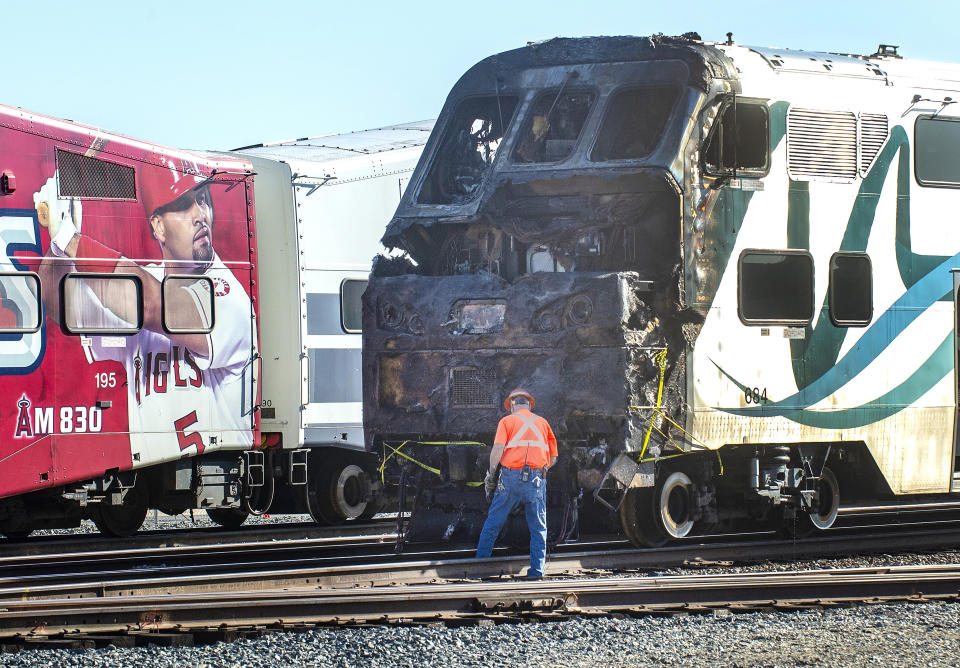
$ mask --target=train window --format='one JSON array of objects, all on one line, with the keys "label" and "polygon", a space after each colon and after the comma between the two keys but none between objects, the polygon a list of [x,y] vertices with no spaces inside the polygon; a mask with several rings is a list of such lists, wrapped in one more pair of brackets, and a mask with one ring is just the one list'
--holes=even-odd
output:
[{"label": "train window", "polygon": [[215,325],[214,294],[215,287],[212,279],[206,276],[186,275],[166,275],[162,283],[162,317],[164,330],[170,333],[193,333],[198,334],[209,333]]},{"label": "train window", "polygon": [[643,158],[650,154],[659,143],[671,111],[679,95],[679,90],[672,86],[648,86],[623,90],[616,93],[610,101],[591,157],[592,161],[605,161]]},{"label": "train window", "polygon": [[61,283],[61,321],[68,332],[74,334],[134,334],[142,328],[143,316],[142,286],[139,277],[135,275],[84,273],[73,273],[66,276]]},{"label": "train window", "polygon": [[59,193],[61,197],[77,197],[84,198],[136,200],[135,172],[134,168],[87,156],[57,149],[56,155],[59,178]]},{"label": "train window", "polygon": [[868,325],[872,318],[872,265],[869,257],[866,253],[838,252],[831,257],[829,280],[829,309],[831,321],[838,327],[862,327]]},{"label": "train window", "polygon": [[40,283],[38,275],[32,272],[18,272],[0,272],[0,334],[29,333],[38,331],[42,325],[40,303]]},{"label": "train window", "polygon": [[813,317],[814,291],[813,258],[808,252],[791,250],[774,251],[768,250],[746,250],[740,255],[738,271],[738,310],[741,320],[747,325],[770,325],[801,326],[809,324]]},{"label": "train window", "polygon": [[520,136],[513,160],[518,163],[539,163],[558,162],[568,157],[572,152],[581,132],[595,97],[591,92],[566,92],[561,89],[547,92],[538,98]]},{"label": "train window", "polygon": [[960,188],[960,117],[924,116],[917,119],[915,125],[915,171],[917,182],[924,186]]},{"label": "train window", "polygon": [[481,185],[489,167],[493,162],[506,130],[512,119],[517,103],[516,96],[492,96],[468,98],[461,101],[447,127],[430,169],[418,195],[418,202],[428,204],[460,204],[471,200],[479,194]]},{"label": "train window", "polygon": [[344,331],[350,333],[360,333],[362,325],[362,295],[366,288],[367,280],[346,279],[341,284],[340,292],[341,310],[341,325]]},{"label": "train window", "polygon": [[730,103],[725,106],[710,133],[703,155],[703,163],[708,174],[723,175],[733,172],[745,172],[749,175],[764,176],[769,169],[769,139],[770,133],[769,110],[764,102],[750,102],[739,99],[734,103]]}]

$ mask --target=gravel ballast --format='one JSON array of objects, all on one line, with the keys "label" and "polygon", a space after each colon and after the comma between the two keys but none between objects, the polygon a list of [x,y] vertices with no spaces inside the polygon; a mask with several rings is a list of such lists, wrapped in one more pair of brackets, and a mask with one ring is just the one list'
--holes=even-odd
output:
[{"label": "gravel ballast", "polygon": [[580,619],[548,623],[511,624],[453,629],[442,627],[391,627],[344,629],[320,629],[303,633],[277,633],[255,639],[190,648],[143,647],[134,649],[66,650],[24,650],[16,654],[0,655],[0,666],[54,665],[81,666],[275,666],[300,665],[335,666],[492,666],[507,665],[572,667],[602,665],[632,666],[658,664],[710,666],[762,666],[841,665],[849,666],[960,665],[957,649],[960,638],[960,604],[944,603],[874,605],[839,609],[664,617]]},{"label": "gravel ballast", "polygon": [[[553,666],[636,665],[759,666],[834,665],[855,666],[960,665],[960,603],[904,603],[787,612],[723,613],[670,617],[572,619],[568,621],[454,628],[440,626],[319,629],[304,633],[273,633],[260,638],[188,648],[147,647],[77,650],[49,649],[23,650],[14,654],[0,654],[0,666],[56,665],[77,666],[286,666],[290,665],[351,666]],[[960,563],[960,550],[913,554],[884,554],[794,562],[767,562],[734,565],[704,564],[647,573],[653,575],[696,574]],[[160,518],[160,528],[185,528],[209,523],[204,513],[197,513],[194,522],[186,515]],[[288,522],[307,518],[286,516]]]}]

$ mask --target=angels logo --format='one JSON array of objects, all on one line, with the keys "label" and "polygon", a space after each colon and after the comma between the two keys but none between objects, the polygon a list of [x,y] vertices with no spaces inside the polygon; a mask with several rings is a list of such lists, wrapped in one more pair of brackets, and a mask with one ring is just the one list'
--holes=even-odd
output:
[{"label": "angels logo", "polygon": [[30,401],[24,394],[17,403],[19,409],[18,413],[16,430],[14,436],[15,438],[30,437],[34,435],[29,415]]},{"label": "angels logo", "polygon": [[222,278],[216,277],[212,279],[214,284],[214,292],[216,296],[222,297],[226,295],[230,292],[230,285],[225,281]]}]

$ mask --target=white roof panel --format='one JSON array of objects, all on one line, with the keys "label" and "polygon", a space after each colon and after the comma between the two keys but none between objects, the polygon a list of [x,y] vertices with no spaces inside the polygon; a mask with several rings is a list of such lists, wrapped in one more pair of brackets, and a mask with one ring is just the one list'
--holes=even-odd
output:
[{"label": "white roof panel", "polygon": [[302,138],[266,144],[260,144],[234,149],[241,153],[247,153],[267,158],[287,161],[292,159],[313,162],[326,162],[364,155],[371,155],[406,148],[421,147],[426,143],[434,124],[434,119],[353,132]]}]

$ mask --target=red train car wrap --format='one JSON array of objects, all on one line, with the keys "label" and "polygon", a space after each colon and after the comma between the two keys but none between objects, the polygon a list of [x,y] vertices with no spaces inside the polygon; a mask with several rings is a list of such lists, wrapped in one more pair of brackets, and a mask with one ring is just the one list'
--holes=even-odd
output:
[{"label": "red train car wrap", "polygon": [[0,106],[0,346],[0,498],[89,479],[108,472],[139,468],[221,449],[245,449],[259,445],[256,249],[252,169],[246,160],[216,160],[108,134],[80,125]]}]

